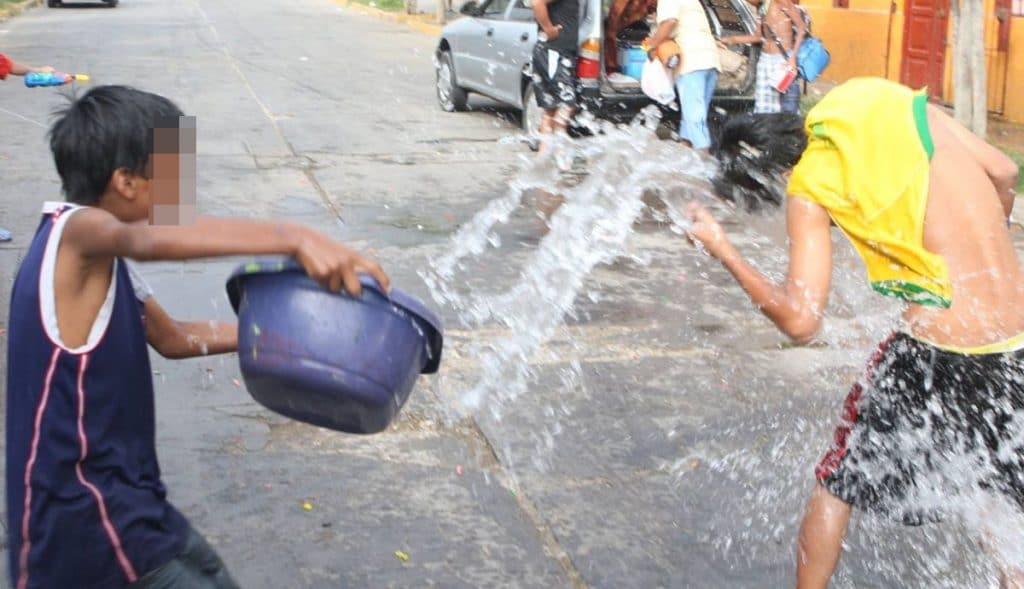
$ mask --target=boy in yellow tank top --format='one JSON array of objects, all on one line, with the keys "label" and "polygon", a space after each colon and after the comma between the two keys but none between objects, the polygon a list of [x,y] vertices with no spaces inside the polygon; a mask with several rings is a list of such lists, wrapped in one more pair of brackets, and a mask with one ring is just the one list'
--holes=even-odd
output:
[{"label": "boy in yellow tank top", "polygon": [[704,207],[691,204],[692,228],[688,236],[725,265],[759,308],[786,334],[798,342],[809,341],[819,331],[828,301],[832,265],[830,225],[837,224],[864,260],[869,284],[881,294],[906,301],[901,324],[872,357],[867,373],[849,392],[833,442],[816,469],[817,484],[806,508],[798,542],[797,587],[826,587],[838,561],[852,506],[869,509],[916,525],[967,509],[987,523],[977,532],[1000,568],[1004,587],[1024,587],[1024,564],[1019,553],[1024,519],[1024,273],[1008,229],[1018,171],[1013,161],[928,103],[925,94],[879,78],[857,78],[835,88],[804,119],[792,114],[744,115],[726,122],[715,152],[721,163],[715,186],[722,197],[752,207],[785,201],[790,252],[788,276],[783,284],[774,283],[747,263]]}]

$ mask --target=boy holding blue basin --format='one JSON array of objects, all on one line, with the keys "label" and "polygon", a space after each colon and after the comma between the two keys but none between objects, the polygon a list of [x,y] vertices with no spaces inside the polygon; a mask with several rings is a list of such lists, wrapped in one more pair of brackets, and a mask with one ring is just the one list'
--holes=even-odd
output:
[{"label": "boy holding blue basin", "polygon": [[313,230],[288,223],[201,217],[182,221],[188,211],[174,213],[174,204],[187,190],[185,156],[194,157],[194,127],[178,124],[186,118],[167,98],[121,86],[99,86],[67,107],[50,131],[50,145],[68,202],[44,204],[42,219],[15,278],[10,310],[6,438],[9,568],[13,587],[148,588],[232,588],[236,586],[216,553],[167,500],[155,451],[154,394],[147,343],[166,357],[179,358],[236,351],[238,338],[234,324],[185,323],[171,319],[125,260],[180,260],[218,256],[276,254],[294,256],[311,276],[335,292],[344,289],[356,296],[361,291],[359,273],[371,274],[387,291],[390,282],[378,264]]}]

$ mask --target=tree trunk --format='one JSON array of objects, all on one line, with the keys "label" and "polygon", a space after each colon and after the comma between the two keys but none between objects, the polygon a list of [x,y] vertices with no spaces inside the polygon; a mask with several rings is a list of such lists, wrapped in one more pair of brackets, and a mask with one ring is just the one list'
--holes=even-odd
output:
[{"label": "tree trunk", "polygon": [[955,118],[983,139],[987,131],[987,73],[984,40],[985,21],[984,16],[984,0],[950,0],[953,19],[953,40],[954,110]]},{"label": "tree trunk", "polygon": [[[967,65],[969,52],[968,42],[969,38],[966,28],[968,7],[962,5],[970,2],[970,0],[950,0],[951,11],[953,18],[952,32],[953,36],[953,71],[954,115],[957,121],[965,126],[970,127],[972,112],[972,96],[969,91],[970,83],[970,69]],[[940,89],[933,89],[933,91],[940,91]]]},{"label": "tree trunk", "polygon": [[973,6],[973,13],[970,20],[971,36],[974,43],[971,49],[972,97],[972,123],[971,130],[982,139],[986,138],[988,109],[987,100],[987,69],[984,32],[985,34],[984,0],[968,0]]},{"label": "tree trunk", "polygon": [[436,11],[436,17],[437,23],[442,25],[446,24],[447,18],[448,0],[437,0]]}]

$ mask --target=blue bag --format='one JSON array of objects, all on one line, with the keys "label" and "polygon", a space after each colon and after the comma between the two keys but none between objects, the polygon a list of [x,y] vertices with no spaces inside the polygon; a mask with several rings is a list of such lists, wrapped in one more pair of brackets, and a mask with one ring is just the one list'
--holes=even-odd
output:
[{"label": "blue bag", "polygon": [[803,41],[800,46],[797,56],[797,64],[800,75],[803,79],[809,82],[813,82],[830,63],[830,54],[819,39],[815,37],[808,36]]},{"label": "blue bag", "polygon": [[[802,6],[794,5],[805,25],[806,35],[797,53],[797,67],[801,78],[808,82],[813,82],[830,63],[830,55],[821,40],[811,35],[811,18]],[[778,37],[771,28],[767,26],[767,31],[787,60],[789,56]],[[763,3],[759,11],[763,19],[767,13],[771,0]],[[793,29],[795,38],[797,29],[794,23]],[[762,19],[762,26],[764,29],[764,23]]]}]

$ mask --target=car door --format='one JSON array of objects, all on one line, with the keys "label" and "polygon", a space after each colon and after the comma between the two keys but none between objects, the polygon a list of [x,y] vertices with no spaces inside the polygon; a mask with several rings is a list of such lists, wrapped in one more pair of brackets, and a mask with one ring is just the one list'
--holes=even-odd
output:
[{"label": "car door", "polygon": [[498,52],[495,41],[496,24],[504,21],[508,6],[511,0],[490,0],[482,4],[476,16],[468,17],[472,20],[467,26],[464,41],[464,52],[461,62],[455,65],[460,85],[466,88],[494,98],[499,98],[495,89],[495,75],[498,70]]},{"label": "car door", "polygon": [[[749,3],[744,0],[702,0],[713,34],[718,40],[724,36],[753,34],[756,27]],[[729,76],[720,75],[716,95],[730,96],[749,93],[753,88],[757,59],[759,55],[759,47],[755,45],[732,45],[730,50],[744,57],[747,61],[746,74],[742,79],[725,79]]]},{"label": "car door", "polygon": [[523,88],[522,83],[523,68],[532,58],[532,51],[537,39],[537,26],[532,9],[527,7],[522,0],[511,0],[505,18],[492,22],[494,48],[496,56],[496,70],[493,76],[495,97],[512,105],[521,106]]}]

